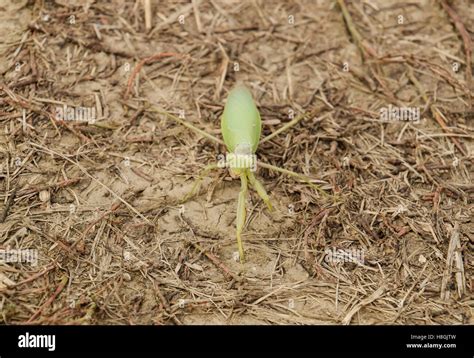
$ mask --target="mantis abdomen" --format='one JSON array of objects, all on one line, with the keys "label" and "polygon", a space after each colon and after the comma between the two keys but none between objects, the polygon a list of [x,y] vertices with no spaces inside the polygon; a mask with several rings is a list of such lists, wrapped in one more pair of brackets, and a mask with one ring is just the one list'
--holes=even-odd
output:
[{"label": "mantis abdomen", "polygon": [[221,122],[221,130],[223,138],[228,150],[233,153],[238,152],[242,154],[251,154],[255,153],[260,139],[261,129],[261,120],[259,112],[252,97],[252,95],[248,88],[241,84],[239,84],[229,93],[222,117]]}]

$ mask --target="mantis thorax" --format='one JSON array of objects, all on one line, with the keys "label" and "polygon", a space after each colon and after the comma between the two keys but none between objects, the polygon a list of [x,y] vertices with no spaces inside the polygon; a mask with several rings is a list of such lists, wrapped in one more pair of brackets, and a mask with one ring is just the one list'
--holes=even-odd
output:
[{"label": "mantis thorax", "polygon": [[227,163],[230,172],[232,176],[239,176],[242,171],[249,169],[252,171],[255,171],[257,162],[256,157],[252,150],[252,146],[248,143],[239,143],[236,147],[233,153],[227,153]]}]

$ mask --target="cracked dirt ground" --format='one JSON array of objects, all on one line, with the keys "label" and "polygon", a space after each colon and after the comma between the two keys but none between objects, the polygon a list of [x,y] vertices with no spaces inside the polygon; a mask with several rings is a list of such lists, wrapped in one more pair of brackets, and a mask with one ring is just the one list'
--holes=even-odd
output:
[{"label": "cracked dirt ground", "polygon": [[[351,20],[345,20],[339,4],[332,1],[166,1],[152,7],[151,28],[147,29],[142,1],[79,1],[17,1],[0,0],[0,188],[0,250],[34,249],[38,252],[37,266],[24,262],[0,263],[0,322],[50,324],[473,324],[473,155],[472,60],[468,63],[465,39],[449,12],[438,1],[344,1]],[[262,115],[264,136],[272,133],[298,113],[311,113],[306,120],[258,147],[258,159],[318,179],[330,198],[323,197],[306,184],[261,168],[257,172],[277,209],[272,215],[254,192],[250,195],[244,238],[247,260],[243,266],[235,260],[235,210],[240,184],[224,170],[213,172],[204,180],[200,195],[182,204],[178,203],[201,168],[214,161],[226,149],[149,109],[152,103],[219,137],[219,120],[228,91],[240,79],[251,89]],[[420,108],[420,121],[380,121],[380,109],[391,106]],[[468,0],[448,3],[470,39],[474,30],[474,8]],[[55,108],[94,108],[94,121],[54,119]],[[363,252],[362,263],[328,261],[330,249]],[[179,55],[149,59],[129,84],[130,76],[140,61],[165,52]]]}]

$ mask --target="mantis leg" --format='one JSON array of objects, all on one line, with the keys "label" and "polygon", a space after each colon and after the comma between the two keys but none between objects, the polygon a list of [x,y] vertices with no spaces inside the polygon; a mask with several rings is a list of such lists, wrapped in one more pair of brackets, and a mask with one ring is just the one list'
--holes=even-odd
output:
[{"label": "mantis leg", "polygon": [[198,175],[198,177],[195,181],[191,190],[180,202],[183,203],[190,199],[192,197],[198,192],[203,179],[210,171],[214,169],[219,168],[219,164],[210,164],[203,168]]},{"label": "mantis leg", "polygon": [[303,119],[313,114],[315,111],[313,110],[312,112],[308,113],[304,113],[296,117],[292,120],[274,132],[267,136],[262,139],[261,140],[259,144],[260,144],[269,140],[283,132],[291,127],[295,125]]},{"label": "mantis leg", "polygon": [[163,110],[155,106],[150,107],[153,111],[166,116],[167,117],[198,133],[207,138],[217,143],[224,145],[225,143],[221,140],[214,136],[201,129],[198,128],[192,124],[182,119]]},{"label": "mantis leg", "polygon": [[[201,129],[198,128],[192,124],[180,118],[165,111],[154,105],[152,105],[151,108],[154,112],[161,114],[190,129],[215,142],[224,145],[223,141],[217,138]],[[185,202],[195,195],[198,190],[199,190],[203,177],[207,175],[210,171],[219,167],[220,166],[216,164],[212,164],[205,167],[199,174],[198,178],[195,182],[191,190],[180,202],[183,203]]]},{"label": "mantis leg", "polygon": [[273,211],[273,208],[268,195],[265,189],[262,184],[258,181],[253,173],[249,170],[247,170],[247,176],[249,180],[251,186],[256,190],[258,194],[268,207],[269,211]]},{"label": "mantis leg", "polygon": [[245,262],[244,253],[241,236],[245,224],[246,214],[246,210],[245,206],[246,202],[248,184],[247,183],[247,177],[245,171],[240,172],[241,185],[241,189],[238,197],[237,216],[236,223],[237,239],[240,261],[242,264]]},{"label": "mantis leg", "polygon": [[297,173],[289,170],[278,167],[270,164],[259,162],[258,165],[262,167],[282,173],[300,180],[306,183],[311,187],[316,190],[324,196],[327,197],[329,196],[320,186],[316,185],[311,181],[312,179],[302,174]]}]

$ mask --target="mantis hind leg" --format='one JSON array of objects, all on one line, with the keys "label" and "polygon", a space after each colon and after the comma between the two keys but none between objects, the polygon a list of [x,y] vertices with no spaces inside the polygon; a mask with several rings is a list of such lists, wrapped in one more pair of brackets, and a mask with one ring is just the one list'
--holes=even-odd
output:
[{"label": "mantis hind leg", "polygon": [[313,111],[314,112],[300,114],[300,115],[296,117],[289,122],[284,125],[274,132],[260,140],[260,144],[265,142],[271,139],[290,128],[298,123],[302,120],[310,116],[315,112]]},{"label": "mantis hind leg", "polygon": [[174,121],[203,136],[217,143],[224,145],[225,143],[220,139],[195,126],[189,122],[174,115],[164,110],[163,110],[156,106],[152,106],[151,109],[152,110],[157,113],[164,115],[168,118]]},{"label": "mantis hind leg", "polygon": [[257,192],[257,193],[267,206],[269,210],[269,211],[273,211],[273,208],[268,195],[265,189],[262,184],[258,181],[253,173],[249,170],[247,170],[247,176],[249,180],[250,184]]},{"label": "mantis hind leg", "polygon": [[246,214],[246,207],[245,207],[248,189],[247,177],[246,172],[242,171],[240,174],[241,184],[241,189],[238,196],[237,215],[236,224],[237,240],[240,262],[243,264],[245,261],[244,253],[241,235],[245,224]]},{"label": "mantis hind leg", "polygon": [[194,182],[193,186],[188,194],[185,195],[180,201],[180,203],[183,203],[187,201],[194,196],[198,192],[202,182],[203,178],[208,175],[208,173],[212,170],[219,168],[218,164],[211,164],[209,165],[208,165],[199,172],[198,177]]}]

